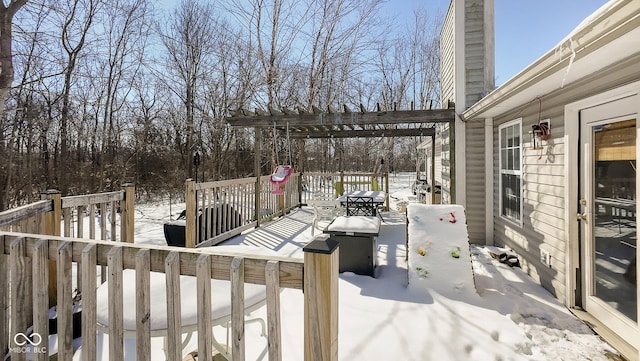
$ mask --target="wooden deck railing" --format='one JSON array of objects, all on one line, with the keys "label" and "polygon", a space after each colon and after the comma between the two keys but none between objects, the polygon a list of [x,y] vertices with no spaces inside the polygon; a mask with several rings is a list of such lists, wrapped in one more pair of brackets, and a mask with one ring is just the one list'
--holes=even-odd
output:
[{"label": "wooden deck railing", "polygon": [[[180,320],[180,307],[169,307],[180,304],[180,275],[196,276],[199,286],[197,290],[198,308],[198,355],[211,355],[212,336],[210,300],[212,290],[206,286],[211,279],[229,280],[231,284],[231,330],[233,337],[231,356],[234,361],[243,361],[245,348],[243,290],[245,282],[266,285],[266,296],[269,360],[282,360],[279,288],[304,289],[305,331],[305,360],[337,361],[338,259],[337,245],[325,237],[313,241],[305,248],[304,261],[291,258],[237,254],[231,255],[215,254],[215,248],[204,250],[75,239],[31,234],[0,232],[0,289],[12,289],[0,295],[0,350],[9,350],[12,360],[19,361],[27,359],[15,335],[27,333],[27,328],[33,324],[33,332],[43,337],[37,346],[39,350],[48,350],[48,262],[55,261],[57,269],[58,298],[57,302],[58,360],[71,360],[73,355],[72,340],[73,304],[71,284],[73,262],[81,262],[82,346],[82,360],[96,360],[96,291],[97,287],[96,266],[109,266],[108,292],[109,316],[109,354],[111,360],[122,360],[124,343],[123,326],[122,271],[126,269],[136,269],[136,352],[138,361],[150,360],[150,271],[167,274],[167,356],[170,361],[182,360]],[[36,360],[48,360],[46,352],[35,353]]]},{"label": "wooden deck railing", "polygon": [[[31,233],[70,236],[81,238],[99,239],[116,241],[117,240],[133,243],[134,231],[134,186],[130,184],[125,184],[122,191],[63,197],[55,190],[49,190],[42,193],[42,200],[30,204],[0,212],[0,230]],[[96,222],[100,228],[100,233],[96,235]],[[88,234],[84,231],[88,227]],[[120,214],[119,220],[116,214]],[[120,230],[118,235],[118,225]]]},{"label": "wooden deck railing", "polygon": [[[124,184],[122,191],[63,197],[61,199],[61,206],[63,225],[61,236],[72,237],[118,241],[134,243],[134,211],[135,189],[132,184]],[[98,224],[100,233],[96,235],[96,223]],[[88,235],[84,232],[88,226]]]},{"label": "wooden deck railing", "polygon": [[301,179],[302,190],[301,195],[301,203],[305,204],[310,200],[314,193],[332,194],[336,197],[352,190],[373,191],[383,191],[387,192],[387,209],[389,205],[388,200],[389,178],[387,173],[349,173],[341,172],[339,173],[303,173]]},{"label": "wooden deck railing", "polygon": [[240,179],[198,183],[187,179],[186,186],[186,215],[185,244],[187,248],[195,247],[212,246],[239,234],[244,231],[283,214],[300,205],[300,198],[298,188],[299,174],[295,172],[284,186],[284,195],[271,194],[273,187],[270,181],[270,176],[262,176],[259,181],[254,177]]},{"label": "wooden deck railing", "polygon": [[37,202],[0,212],[0,231],[12,231],[19,232],[40,233],[43,222],[42,221],[43,214],[53,211],[53,202],[49,200],[42,200]]},{"label": "wooden deck railing", "polygon": [[[234,361],[244,360],[244,312],[242,290],[245,282],[267,285],[268,360],[282,360],[279,288],[304,289],[304,360],[338,361],[338,257],[337,244],[322,234],[304,249],[304,261],[287,258],[244,255],[224,255],[183,248],[131,244],[133,240],[133,186],[128,185],[123,191],[82,196],[62,197],[58,191],[44,192],[42,201],[0,213],[0,290],[11,290],[0,293],[0,350],[7,350],[13,361],[26,360],[17,335],[26,334],[29,326],[41,337],[37,345],[39,350],[48,350],[48,316],[50,305],[57,308],[58,352],[57,360],[72,360],[73,286],[72,268],[77,267],[77,289],[81,293],[82,315],[82,360],[96,360],[96,312],[97,266],[108,266],[109,296],[109,354],[111,360],[121,360],[123,355],[122,308],[122,269],[136,269],[136,310],[143,310],[137,314],[136,351],[138,360],[150,360],[149,277],[151,271],[167,274],[167,305],[179,305],[179,275],[195,276],[202,286],[211,278],[231,281],[231,328],[233,336],[232,355]],[[249,185],[245,190],[241,182],[192,185],[187,184],[187,189],[209,195],[187,198],[204,200],[204,205],[222,201],[237,206],[247,203],[279,210],[255,217],[249,224],[261,222],[300,204],[300,182],[297,174],[287,183],[283,197],[272,195],[268,177],[250,179],[258,190],[252,198]],[[205,301],[211,289],[198,286],[198,354],[211,354],[211,333],[210,308]],[[167,353],[169,360],[181,360],[180,307],[167,307],[167,317],[169,321]],[[120,233],[114,227],[117,210],[120,211]],[[48,360],[46,352],[35,353],[35,360]],[[99,237],[95,231],[96,217],[102,226]],[[105,233],[107,219],[111,232],[108,237]],[[108,242],[116,239],[119,233],[121,242]]]},{"label": "wooden deck railing", "polygon": [[[121,241],[133,243],[134,225],[134,205],[135,189],[132,184],[125,184],[122,191],[74,196],[62,197],[58,190],[49,190],[42,193],[42,200],[31,204],[0,212],[0,230],[36,234],[117,241],[119,225]],[[48,294],[50,304],[55,304],[57,296],[57,290],[55,282],[48,282],[49,286]],[[56,277],[57,267],[54,262],[49,262],[49,275],[53,281]],[[82,276],[79,272],[75,284],[66,285],[73,290],[79,289]],[[106,268],[102,268],[101,275],[103,282],[106,278]],[[96,233],[96,222],[100,229],[99,235]],[[120,212],[120,220],[118,223],[116,214]],[[84,230],[89,229],[88,235]]]}]

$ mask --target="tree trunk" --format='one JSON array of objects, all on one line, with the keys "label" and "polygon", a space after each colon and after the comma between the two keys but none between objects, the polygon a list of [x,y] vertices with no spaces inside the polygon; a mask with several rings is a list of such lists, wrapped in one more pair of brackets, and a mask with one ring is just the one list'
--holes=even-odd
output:
[{"label": "tree trunk", "polygon": [[[4,1],[0,5],[0,119],[4,118],[5,108],[5,103],[14,79],[14,74],[12,54],[12,24],[13,18],[16,13],[22,6],[26,4],[27,0],[11,0],[7,6]],[[0,211],[5,209],[8,204],[8,200],[6,196],[7,192],[0,192]],[[8,177],[0,177],[0,189],[6,190]],[[0,159],[7,159],[6,151],[13,151],[10,149],[5,149],[0,146]]]}]

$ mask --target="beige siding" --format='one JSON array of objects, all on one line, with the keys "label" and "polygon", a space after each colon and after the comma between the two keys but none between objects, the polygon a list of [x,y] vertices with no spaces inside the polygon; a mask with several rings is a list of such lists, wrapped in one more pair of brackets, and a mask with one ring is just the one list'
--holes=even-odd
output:
[{"label": "beige siding", "polygon": [[443,24],[440,36],[440,49],[441,57],[440,61],[441,79],[441,98],[444,103],[443,107],[445,107],[448,100],[454,100],[455,82],[454,69],[455,71],[455,46],[454,42],[455,38],[454,31],[454,19],[455,1],[451,1],[445,20]]},{"label": "beige siding", "polygon": [[[442,152],[441,137],[437,136],[435,138],[435,157],[434,162],[435,184],[442,183]],[[431,162],[430,158],[431,154],[431,140],[428,140],[424,143],[428,145],[427,146],[426,153],[428,156],[426,164],[426,174],[429,181],[431,184]]]},{"label": "beige siding", "polygon": [[451,128],[450,124],[445,124],[442,126],[441,139],[441,182],[442,186],[441,191],[441,198],[442,204],[451,204],[451,179],[450,174],[451,168],[451,164],[450,135]]},{"label": "beige siding", "polygon": [[485,204],[486,204],[484,155],[485,151],[485,143],[484,124],[480,122],[468,122],[465,127],[466,131],[466,166],[465,170],[466,184],[466,211],[468,230],[471,243],[485,244]]},{"label": "beige siding", "polygon": [[485,16],[485,0],[465,0],[465,29],[464,33],[465,39],[465,101],[466,107],[470,106],[479,100],[491,90],[493,90],[494,85],[493,72],[493,58],[491,57],[492,49],[491,44],[486,41],[486,35],[488,25]]},{"label": "beige siding", "polygon": [[[613,67],[590,78],[564,87],[554,93],[543,96],[541,105],[534,99],[529,105],[524,104],[499,117],[494,118],[494,188],[494,241],[496,245],[510,247],[521,256],[524,270],[562,301],[565,302],[565,264],[567,244],[566,233],[564,176],[566,166],[577,167],[577,164],[565,165],[564,122],[564,109],[565,105],[608,90],[640,77],[639,59],[631,59],[626,63]],[[500,217],[499,201],[498,134],[498,125],[522,116],[523,146],[523,226],[517,225]],[[545,143],[542,151],[529,149],[531,124],[537,123],[539,119],[551,119],[551,139]],[[552,268],[545,267],[539,260],[540,248],[550,252],[552,257]]]},{"label": "beige siding", "polygon": [[[485,8],[485,0],[466,0],[464,12],[465,16],[464,23],[464,72],[465,86],[464,103],[466,108],[478,101],[494,87],[493,70],[493,43],[486,40],[493,37],[491,19],[487,19],[487,14],[493,11],[487,12]],[[465,177],[465,185],[466,205],[467,219],[470,241],[474,243],[485,244],[486,240],[485,214],[486,210],[485,159],[485,135],[484,124],[480,122],[465,122],[465,174],[458,177]]]},{"label": "beige siding", "polygon": [[[565,299],[565,256],[566,242],[565,237],[564,200],[564,147],[563,106],[544,107],[544,113],[538,114],[538,105],[537,103],[520,111],[519,116],[514,115],[496,119],[494,123],[494,183],[494,241],[496,245],[510,247],[521,256],[523,269],[561,300]],[[501,124],[522,116],[522,191],[523,201],[522,226],[501,217],[499,179],[498,149],[499,139],[498,128]],[[552,136],[544,145],[544,150],[531,150],[531,138],[529,133],[532,125],[537,123],[541,119],[550,119]],[[550,252],[552,256],[552,267],[548,268],[539,261],[540,249]]]}]

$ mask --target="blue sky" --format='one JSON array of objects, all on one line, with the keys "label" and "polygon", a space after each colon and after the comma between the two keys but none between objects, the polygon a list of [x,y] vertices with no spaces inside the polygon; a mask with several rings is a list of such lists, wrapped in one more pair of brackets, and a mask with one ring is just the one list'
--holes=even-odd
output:
[{"label": "blue sky", "polygon": [[[505,82],[553,48],[581,22],[607,2],[607,0],[494,0],[495,10],[495,63],[496,87]],[[383,5],[386,15],[396,15],[399,21],[413,22],[413,10],[419,7],[425,7],[430,11],[445,15],[451,0],[388,0]],[[160,0],[164,7],[171,7],[176,6],[177,0]]]},{"label": "blue sky", "polygon": [[[502,84],[555,46],[580,23],[604,4],[608,0],[494,0],[495,10],[495,46],[496,58],[495,62],[496,78],[496,85]],[[445,15],[450,0],[390,0],[384,5],[392,13],[396,13],[402,18],[411,19],[413,9],[426,6],[430,10],[439,11]]]}]

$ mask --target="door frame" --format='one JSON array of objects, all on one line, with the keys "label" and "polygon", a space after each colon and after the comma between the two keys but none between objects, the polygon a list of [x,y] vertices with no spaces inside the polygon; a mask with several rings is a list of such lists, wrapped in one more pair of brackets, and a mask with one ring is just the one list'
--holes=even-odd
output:
[{"label": "door frame", "polygon": [[[580,112],[585,109],[602,105],[623,98],[640,95],[640,80],[602,93],[597,94],[566,105],[564,109],[565,131],[564,138],[566,146],[565,181],[565,234],[568,241],[566,246],[565,261],[567,266],[565,275],[566,293],[565,305],[569,307],[580,306],[585,297],[585,288],[579,285],[584,278],[581,273],[580,236],[580,226],[577,215],[582,211],[579,202],[579,194],[574,185],[581,183],[580,164]],[[640,102],[636,102],[636,119],[640,122]],[[633,346],[640,350],[640,341],[636,341]],[[634,340],[625,340],[631,344]],[[581,295],[575,294],[578,289]]]},{"label": "door frame", "polygon": [[[636,145],[639,140],[637,136],[640,125],[635,104],[638,100],[638,96],[634,96],[593,108],[590,115],[580,120],[581,124],[581,136],[586,138],[580,140],[581,148],[585,150],[585,154],[581,155],[583,162],[583,166],[580,170],[581,179],[580,190],[580,196],[587,201],[583,210],[587,215],[587,220],[580,221],[581,231],[580,235],[581,239],[582,274],[580,278],[584,281],[582,289],[582,299],[586,310],[595,317],[608,320],[606,324],[613,330],[622,330],[620,334],[631,334],[636,333],[639,338],[638,321],[633,322],[627,317],[622,316],[620,312],[615,310],[603,300],[593,296],[595,289],[596,280],[594,276],[596,260],[593,258],[595,241],[594,229],[595,211],[595,191],[593,181],[596,172],[594,155],[595,145],[595,137],[592,129],[598,126],[633,120],[635,125]],[[630,114],[622,114],[619,109],[629,109]],[[635,152],[638,159],[637,154],[640,149],[636,146]],[[634,183],[638,183],[637,176]],[[635,190],[640,189],[636,185]],[[635,211],[633,216],[637,218]],[[636,227],[636,236],[638,231]],[[636,301],[638,296],[636,292]]]}]

